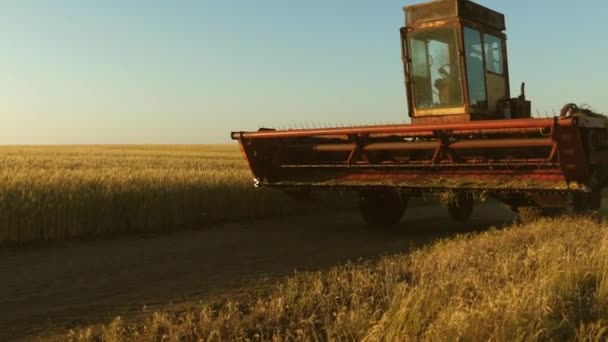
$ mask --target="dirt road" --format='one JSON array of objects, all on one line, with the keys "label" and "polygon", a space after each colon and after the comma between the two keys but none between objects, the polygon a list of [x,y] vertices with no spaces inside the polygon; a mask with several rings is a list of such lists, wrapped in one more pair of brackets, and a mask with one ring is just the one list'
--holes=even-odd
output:
[{"label": "dirt road", "polygon": [[194,301],[252,284],[263,278],[289,275],[295,270],[301,271],[323,269],[352,260],[375,258],[382,255],[403,252],[449,234],[487,228],[492,225],[501,225],[513,219],[510,211],[496,204],[485,204],[477,207],[473,218],[467,223],[456,223],[448,219],[445,209],[433,206],[411,208],[399,229],[388,231],[374,231],[364,226],[356,212],[346,211],[320,214],[308,217],[292,217],[233,223],[215,227],[142,237],[130,235],[59,243],[51,246],[0,249],[0,340],[22,339],[49,329],[59,329],[104,321],[119,315],[128,316],[140,311],[144,305],[153,308],[186,301]]}]

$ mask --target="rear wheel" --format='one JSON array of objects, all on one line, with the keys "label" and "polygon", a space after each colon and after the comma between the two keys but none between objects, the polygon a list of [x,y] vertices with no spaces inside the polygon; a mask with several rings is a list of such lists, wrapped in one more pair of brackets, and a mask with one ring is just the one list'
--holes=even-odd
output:
[{"label": "rear wheel", "polygon": [[306,202],[311,201],[311,192],[308,190],[297,190],[295,191],[286,191],[285,194],[292,199],[299,202]]},{"label": "rear wheel", "polygon": [[602,200],[601,191],[597,189],[595,189],[589,194],[588,203],[588,209],[595,211],[601,210],[600,209]]},{"label": "rear wheel", "polygon": [[364,191],[360,193],[360,198],[359,203],[361,215],[365,222],[371,226],[388,226],[397,225],[400,221],[407,207],[408,198],[395,190],[379,190],[375,191]]},{"label": "rear wheel", "polygon": [[448,213],[453,220],[460,221],[465,221],[469,219],[472,214],[474,207],[474,199],[473,195],[469,192],[459,192],[447,205]]},{"label": "rear wheel", "polygon": [[585,214],[595,212],[600,209],[601,205],[601,194],[600,190],[593,190],[592,192],[586,193],[574,193],[573,195],[572,202],[573,212],[577,214]]}]

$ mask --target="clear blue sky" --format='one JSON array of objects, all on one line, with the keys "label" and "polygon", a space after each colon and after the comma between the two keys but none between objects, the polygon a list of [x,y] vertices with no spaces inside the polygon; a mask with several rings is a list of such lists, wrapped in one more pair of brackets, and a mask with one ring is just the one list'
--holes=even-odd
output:
[{"label": "clear blue sky", "polygon": [[[298,1],[273,0],[211,1],[151,1],[7,0],[0,3],[0,144],[141,143],[207,143],[228,142],[229,130],[255,130],[259,126],[286,126],[293,124],[402,122],[407,120],[398,30],[404,21],[401,6],[418,2],[409,0],[359,1],[320,0]],[[512,95],[518,94],[518,84],[524,80],[534,108],[550,111],[570,102],[590,105],[598,111],[608,113],[608,3],[602,0],[572,1],[478,0],[482,4],[507,14]]]}]

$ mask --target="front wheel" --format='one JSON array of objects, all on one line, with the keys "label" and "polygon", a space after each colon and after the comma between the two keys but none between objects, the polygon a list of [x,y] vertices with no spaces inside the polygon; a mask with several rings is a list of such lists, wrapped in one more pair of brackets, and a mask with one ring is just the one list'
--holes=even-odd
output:
[{"label": "front wheel", "polygon": [[600,190],[595,189],[591,192],[587,193],[574,193],[572,198],[572,202],[573,212],[577,214],[586,214],[596,212],[600,209],[602,199]]},{"label": "front wheel", "polygon": [[468,220],[473,213],[474,205],[475,200],[473,195],[469,192],[459,192],[447,205],[448,213],[451,218],[457,221],[463,222]]},{"label": "front wheel", "polygon": [[408,198],[395,190],[376,190],[374,191],[362,191],[360,194],[359,204],[361,215],[365,222],[371,226],[390,226],[397,225],[404,214],[407,207]]}]

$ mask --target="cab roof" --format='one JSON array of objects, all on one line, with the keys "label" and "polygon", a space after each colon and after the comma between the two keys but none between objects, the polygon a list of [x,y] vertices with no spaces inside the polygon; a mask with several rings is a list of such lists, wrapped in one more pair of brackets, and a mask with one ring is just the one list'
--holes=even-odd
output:
[{"label": "cab roof", "polygon": [[423,3],[404,7],[403,9],[406,15],[406,25],[410,26],[416,24],[438,20],[455,17],[461,17],[493,28],[502,31],[506,30],[504,15],[500,13],[468,0],[436,0],[429,2]]}]

